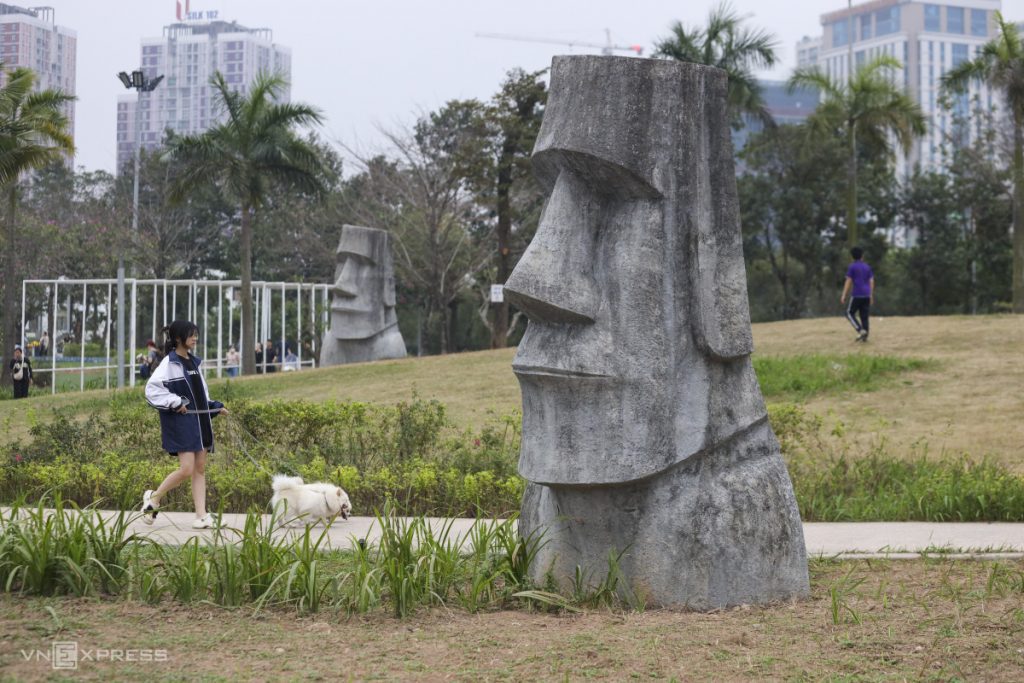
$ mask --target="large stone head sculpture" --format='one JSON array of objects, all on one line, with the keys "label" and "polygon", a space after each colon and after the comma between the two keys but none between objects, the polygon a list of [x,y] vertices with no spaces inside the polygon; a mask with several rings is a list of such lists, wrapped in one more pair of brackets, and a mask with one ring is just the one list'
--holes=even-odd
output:
[{"label": "large stone head sculpture", "polygon": [[[520,470],[527,479],[544,483],[595,484],[638,480],[659,472],[764,416],[764,407],[752,374],[744,372],[752,346],[723,71],[675,62],[625,58],[565,57],[554,60],[549,101],[533,157],[537,174],[551,192],[537,234],[506,286],[507,297],[527,314],[531,322],[513,364],[524,396],[524,443]],[[557,432],[558,455],[549,458],[546,449]]]},{"label": "large stone head sculpture", "polygon": [[[631,549],[624,562],[651,602],[706,607],[795,596],[806,592],[807,578],[802,533],[790,483],[771,429],[750,360],[752,347],[724,71],[671,61],[586,56],[554,58],[548,104],[533,155],[535,173],[550,193],[534,239],[505,285],[508,299],[526,313],[530,321],[513,363],[523,395],[523,435],[519,471],[528,481],[521,522],[525,534],[545,526],[548,543],[539,555],[537,571],[571,576],[577,564],[597,573],[607,566],[608,551]],[[763,529],[741,540],[730,527],[752,525],[774,513]],[[776,545],[768,555],[732,548],[749,541]]]},{"label": "large stone head sculpture", "polygon": [[335,282],[332,288],[331,327],[325,338],[321,359],[321,365],[333,365],[352,362],[402,357],[406,355],[404,343],[397,326],[394,272],[389,233],[384,230],[348,225],[344,225],[336,252]]}]

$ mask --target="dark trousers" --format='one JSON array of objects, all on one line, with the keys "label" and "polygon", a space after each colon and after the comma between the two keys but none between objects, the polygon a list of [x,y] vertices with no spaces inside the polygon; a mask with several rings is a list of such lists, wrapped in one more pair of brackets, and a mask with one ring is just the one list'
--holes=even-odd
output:
[{"label": "dark trousers", "polygon": [[17,399],[20,398],[27,398],[28,396],[30,382],[27,378],[23,380],[15,380],[13,383],[13,398]]},{"label": "dark trousers", "polygon": [[869,330],[870,297],[852,297],[849,302],[846,317],[857,332],[867,334]]}]

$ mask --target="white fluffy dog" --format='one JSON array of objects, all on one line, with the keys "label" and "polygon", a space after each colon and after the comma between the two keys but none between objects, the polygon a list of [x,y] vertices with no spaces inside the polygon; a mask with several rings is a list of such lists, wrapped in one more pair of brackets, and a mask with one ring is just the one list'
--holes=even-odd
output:
[{"label": "white fluffy dog", "polygon": [[273,509],[278,510],[277,505],[283,501],[282,523],[289,524],[296,522],[314,524],[318,521],[323,521],[328,526],[338,515],[347,520],[351,510],[351,504],[349,498],[342,488],[329,483],[304,483],[302,478],[278,474],[273,476],[272,487],[274,494],[270,502]]}]

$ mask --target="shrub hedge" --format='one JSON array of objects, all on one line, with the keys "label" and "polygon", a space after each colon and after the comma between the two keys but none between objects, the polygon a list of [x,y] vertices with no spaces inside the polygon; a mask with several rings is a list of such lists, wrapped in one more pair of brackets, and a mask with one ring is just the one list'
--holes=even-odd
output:
[{"label": "shrub hedge", "polygon": [[[492,416],[480,430],[457,430],[447,418],[443,404],[416,398],[391,406],[363,403],[257,402],[242,398],[232,400],[232,416],[214,420],[216,449],[207,466],[208,501],[225,512],[267,507],[271,473],[297,474],[308,481],[333,481],[347,490],[356,514],[370,515],[390,502],[397,513],[411,515],[503,517],[518,509],[525,482],[515,473],[520,440],[520,416]],[[787,461],[804,521],[1024,521],[1024,479],[994,462],[958,457],[930,457],[925,451],[903,457],[891,453],[885,441],[876,442],[867,453],[852,453],[844,440],[826,432],[821,419],[795,404],[770,405],[769,416]],[[77,422],[58,415],[48,422],[36,421],[26,442],[6,445],[0,461],[0,503],[23,497],[33,502],[49,491],[82,506],[99,502],[122,509],[135,509],[145,488],[154,488],[178,463],[161,450],[158,419],[139,397],[126,392],[113,398],[108,415]],[[188,486],[181,486],[167,498],[168,507],[189,509],[192,503]]]},{"label": "shrub hedge", "polygon": [[[519,451],[519,416],[493,417],[478,431],[460,431],[452,427],[440,402],[416,399],[390,406],[363,403],[255,402],[243,399],[232,401],[232,415],[215,419],[215,449],[207,464],[208,501],[226,511],[244,511],[253,506],[265,507],[269,500],[269,477],[276,472],[301,476],[308,481],[333,481],[347,490],[357,514],[371,514],[390,500],[401,513],[447,516],[503,516],[518,508],[524,485],[514,470]],[[108,415],[77,422],[57,414],[52,421],[32,424],[28,442],[8,444],[0,470],[0,501],[10,501],[22,494],[34,501],[48,491],[59,493],[64,500],[85,506],[101,499],[124,510],[136,506],[144,489],[153,488],[177,466],[177,460],[161,450],[157,415],[138,397],[125,395],[114,398]],[[191,506],[190,488],[181,486],[169,495],[167,506]]]}]

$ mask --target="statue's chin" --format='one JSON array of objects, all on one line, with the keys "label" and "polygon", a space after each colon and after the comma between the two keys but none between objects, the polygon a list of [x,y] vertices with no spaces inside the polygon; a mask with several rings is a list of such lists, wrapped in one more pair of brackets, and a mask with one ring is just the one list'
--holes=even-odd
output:
[{"label": "statue's chin", "polygon": [[519,472],[527,480],[548,485],[580,486],[618,484],[644,479],[664,470],[679,460],[675,430],[677,405],[664,396],[666,386],[654,382],[634,383],[611,377],[569,377],[552,374],[518,374],[523,400],[523,433]]}]

